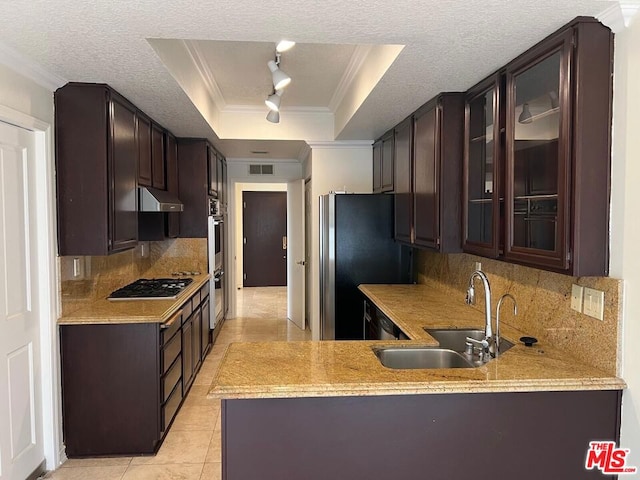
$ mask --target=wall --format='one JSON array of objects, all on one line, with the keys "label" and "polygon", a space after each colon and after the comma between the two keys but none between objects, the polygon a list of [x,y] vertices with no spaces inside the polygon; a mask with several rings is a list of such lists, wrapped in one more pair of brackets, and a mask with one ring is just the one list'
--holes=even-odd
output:
[{"label": "wall", "polygon": [[311,244],[309,272],[309,287],[311,294],[310,317],[310,325],[313,339],[318,341],[320,323],[319,308],[319,197],[332,191],[347,191],[351,193],[371,193],[373,173],[372,166],[372,142],[331,142],[320,144],[310,144],[312,150],[311,155],[306,164],[311,171],[311,196],[310,200],[311,210]]},{"label": "wall", "polygon": [[621,446],[630,449],[628,465],[640,467],[640,374],[640,357],[638,346],[640,335],[640,251],[640,223],[637,216],[637,194],[640,181],[640,136],[640,92],[637,87],[640,83],[640,20],[637,15],[630,27],[616,34],[615,55],[613,145],[612,157],[611,234],[611,253],[610,274],[625,279],[625,299],[623,312],[622,359],[622,378],[629,384],[623,395]]},{"label": "wall", "polygon": [[[170,277],[172,272],[183,271],[207,273],[207,240],[202,238],[188,239],[170,239],[160,242],[144,242],[136,248],[108,256],[60,257],[61,293],[61,315],[68,314],[110,294],[114,290],[140,278],[163,277]],[[80,258],[83,274],[78,278],[73,278],[73,258]],[[142,256],[142,244],[148,249],[148,255]]]},{"label": "wall", "polygon": [[[582,362],[603,370],[612,375],[619,374],[619,339],[622,297],[622,281],[604,277],[573,277],[466,254],[439,254],[416,249],[416,270],[418,283],[432,285],[463,303],[470,275],[474,270],[476,262],[480,262],[490,281],[492,296],[492,312],[495,317],[496,303],[502,294],[509,293],[515,297],[518,304],[518,315],[514,316],[510,302],[504,305],[501,312],[501,321],[521,331],[524,335],[536,337],[542,344],[546,343],[567,352]],[[573,283],[605,291],[605,309],[604,322],[570,309],[571,287]],[[480,282],[476,282],[476,308],[484,313],[484,294]]]}]

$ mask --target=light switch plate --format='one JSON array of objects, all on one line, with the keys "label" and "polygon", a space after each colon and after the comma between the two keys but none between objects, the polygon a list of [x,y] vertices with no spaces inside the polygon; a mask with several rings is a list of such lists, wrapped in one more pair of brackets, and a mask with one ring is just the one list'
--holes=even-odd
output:
[{"label": "light switch plate", "polygon": [[584,287],[574,284],[573,283],[571,293],[571,308],[578,312],[582,312],[583,297],[583,293]]},{"label": "light switch plate", "polygon": [[604,293],[605,292],[589,288],[584,288],[584,299],[583,312],[584,314],[603,321],[604,313]]}]

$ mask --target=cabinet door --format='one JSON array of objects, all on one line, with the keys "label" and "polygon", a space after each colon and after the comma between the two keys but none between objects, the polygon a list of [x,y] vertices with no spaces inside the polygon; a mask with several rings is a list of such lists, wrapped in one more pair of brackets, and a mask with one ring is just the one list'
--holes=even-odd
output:
[{"label": "cabinet door", "polygon": [[570,208],[569,203],[570,153],[570,135],[569,128],[572,105],[569,84],[569,72],[572,48],[572,33],[570,30],[533,50],[507,68],[506,177],[505,216],[505,258],[560,269],[568,268]]},{"label": "cabinet door", "polygon": [[164,136],[164,130],[158,125],[152,123],[151,140],[152,172],[153,187],[158,189],[165,190],[166,186],[165,179],[165,159]]},{"label": "cabinet door", "polygon": [[394,192],[394,161],[395,157],[394,152],[395,148],[394,141],[394,135],[392,131],[387,135],[382,138],[383,147],[382,145],[381,172],[381,192]]},{"label": "cabinet door", "polygon": [[220,202],[224,204],[225,200],[223,197],[224,181],[225,172],[224,172],[226,161],[224,157],[218,152],[216,162],[216,169],[217,173],[216,177],[217,181],[216,189]]},{"label": "cabinet door", "polygon": [[438,116],[438,108],[433,105],[426,110],[417,112],[414,118],[414,148],[413,203],[414,244],[435,249],[439,247],[439,194],[438,190],[439,166]]},{"label": "cabinet door", "polygon": [[186,392],[192,382],[194,370],[193,355],[193,318],[193,314],[183,323],[182,332],[182,355],[183,381],[184,391]]},{"label": "cabinet door", "polygon": [[208,150],[208,168],[209,194],[217,197],[217,187],[218,189],[217,180],[217,153],[213,148],[209,146],[207,150]]},{"label": "cabinet door", "polygon": [[499,115],[500,91],[500,80],[498,74],[476,87],[467,94],[465,113],[465,141],[464,164],[463,214],[464,236],[463,249],[467,252],[495,258],[499,256],[500,228],[500,211],[501,159]]},{"label": "cabinet door", "polygon": [[203,361],[208,350],[209,344],[210,317],[210,300],[208,296],[202,303],[201,309],[202,311],[202,320],[201,324],[202,328],[201,343],[201,357]]},{"label": "cabinet door", "polygon": [[382,141],[380,140],[375,142],[373,146],[373,193],[382,193]]},{"label": "cabinet door", "polygon": [[395,175],[395,239],[402,242],[411,243],[413,240],[412,221],[413,215],[412,209],[413,205],[412,194],[412,121],[410,117],[397,126],[395,130],[395,159],[394,163]]},{"label": "cabinet door", "polygon": [[202,355],[201,348],[202,338],[201,340],[202,332],[202,311],[200,306],[193,312],[193,322],[192,333],[193,337],[192,348],[192,357],[193,369],[195,373],[200,366]]},{"label": "cabinet door", "polygon": [[152,186],[152,168],[151,145],[151,121],[145,115],[140,112],[137,112],[136,119],[136,139],[138,147],[138,184],[142,186]]},{"label": "cabinet door", "polygon": [[137,221],[138,216],[137,207],[137,147],[135,139],[136,125],[136,111],[134,107],[116,95],[112,93],[110,104],[111,127],[110,136],[110,174],[111,178],[110,195],[110,240],[110,251],[113,252],[134,247],[137,243],[138,226]]},{"label": "cabinet door", "polygon": [[[167,132],[166,137],[165,151],[166,165],[166,176],[167,190],[179,197],[178,163],[177,156],[177,146],[175,137],[171,133]],[[180,221],[178,212],[174,212],[172,213],[167,213],[166,236],[170,238],[175,238],[179,236],[179,225]]]}]

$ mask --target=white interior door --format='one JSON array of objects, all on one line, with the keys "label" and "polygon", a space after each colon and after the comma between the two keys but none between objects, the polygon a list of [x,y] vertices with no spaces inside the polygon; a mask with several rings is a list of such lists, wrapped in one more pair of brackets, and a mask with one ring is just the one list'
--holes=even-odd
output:
[{"label": "white interior door", "polygon": [[35,202],[35,134],[27,130],[0,122],[0,480],[21,480],[27,478],[44,460],[42,420],[40,358],[37,277],[36,221]]},{"label": "white interior door", "polygon": [[287,294],[288,318],[300,328],[305,330],[305,215],[304,211],[305,193],[304,179],[288,182],[287,187]]}]

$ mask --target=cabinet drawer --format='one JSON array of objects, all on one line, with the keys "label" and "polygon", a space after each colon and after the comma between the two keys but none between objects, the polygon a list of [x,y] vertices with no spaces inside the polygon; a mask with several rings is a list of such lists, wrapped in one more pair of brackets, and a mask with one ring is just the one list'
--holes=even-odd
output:
[{"label": "cabinet drawer", "polygon": [[203,302],[209,295],[209,282],[208,282],[200,289],[199,294],[200,292],[200,302]]},{"label": "cabinet drawer", "polygon": [[162,402],[165,402],[173,390],[178,381],[181,379],[182,369],[182,359],[180,355],[178,357],[168,371],[162,380],[162,390],[163,394],[162,398]]},{"label": "cabinet drawer", "polygon": [[198,290],[192,297],[192,305],[194,310],[200,304],[201,300],[200,293],[202,291]]},{"label": "cabinet drawer", "polygon": [[181,403],[182,397],[182,381],[180,380],[177,384],[170,396],[162,408],[162,432],[166,431],[169,425],[173,419]]},{"label": "cabinet drawer", "polygon": [[183,315],[182,319],[183,323],[186,321],[191,314],[193,310],[193,304],[192,300],[193,298],[192,296],[189,300],[184,303],[182,307]]},{"label": "cabinet drawer", "polygon": [[176,334],[162,350],[162,375],[167,371],[181,351],[181,336]]},{"label": "cabinet drawer", "polygon": [[178,312],[175,316],[160,326],[161,332],[161,347],[167,345],[172,338],[178,331],[182,323],[181,312]]}]

